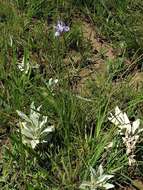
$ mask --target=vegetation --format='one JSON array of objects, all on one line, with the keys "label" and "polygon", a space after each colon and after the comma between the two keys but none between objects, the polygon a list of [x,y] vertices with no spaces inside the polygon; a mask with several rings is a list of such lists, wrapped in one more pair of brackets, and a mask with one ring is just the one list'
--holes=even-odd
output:
[{"label": "vegetation", "polygon": [[142,24],[143,16],[143,0],[41,0],[0,0],[0,7],[0,121],[0,190],[74,190],[85,189],[89,190],[102,189],[143,189],[143,163],[142,159],[143,143],[143,75],[142,70],[143,28]]}]

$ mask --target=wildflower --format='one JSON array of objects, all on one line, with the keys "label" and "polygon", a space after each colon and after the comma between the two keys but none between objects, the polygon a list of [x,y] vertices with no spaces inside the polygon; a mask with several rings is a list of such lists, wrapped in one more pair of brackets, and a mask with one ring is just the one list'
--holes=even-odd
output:
[{"label": "wildflower", "polygon": [[99,188],[110,189],[114,188],[114,185],[113,184],[106,182],[110,179],[114,177],[113,175],[108,175],[104,174],[104,173],[102,165],[100,165],[96,174],[95,170],[91,167],[90,168],[90,179],[92,180],[88,181],[85,181],[81,184],[79,188],[81,189],[88,190],[95,190]]},{"label": "wildflower", "polygon": [[68,25],[67,27],[63,21],[58,21],[56,26],[54,27],[56,30],[55,35],[56,37],[60,36],[64,33],[69,31],[70,29]]},{"label": "wildflower", "polygon": [[107,118],[115,125],[118,126],[120,135],[122,135],[122,139],[124,144],[125,144],[126,148],[126,153],[128,157],[129,165],[131,166],[135,161],[134,157],[135,157],[134,153],[136,146],[136,144],[139,138],[139,132],[140,134],[143,130],[143,129],[140,129],[140,120],[138,119],[132,123],[130,122],[128,117],[126,113],[122,113],[120,109],[117,106],[115,109],[115,114],[114,116],[111,112],[110,115],[111,116]]},{"label": "wildflower", "polygon": [[30,107],[30,115],[29,117],[22,112],[17,110],[18,115],[25,121],[19,123],[21,129],[22,139],[23,144],[29,144],[34,150],[35,146],[41,142],[42,143],[48,142],[45,140],[44,139],[46,135],[54,130],[54,126],[46,126],[47,120],[47,116],[44,116],[39,113],[41,106],[40,106],[36,109],[34,105],[34,103],[33,101]]}]

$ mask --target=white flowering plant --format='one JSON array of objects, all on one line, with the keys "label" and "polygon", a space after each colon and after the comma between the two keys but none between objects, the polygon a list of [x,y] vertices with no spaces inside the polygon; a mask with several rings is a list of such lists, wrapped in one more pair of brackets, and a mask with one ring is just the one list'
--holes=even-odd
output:
[{"label": "white flowering plant", "polygon": [[96,190],[100,188],[101,190],[101,188],[104,189],[110,189],[114,188],[114,185],[110,183],[108,183],[108,180],[114,177],[113,175],[105,174],[103,170],[103,166],[101,164],[98,168],[97,173],[94,168],[90,167],[90,181],[83,181],[81,185],[80,184],[80,189],[87,190]]},{"label": "white flowering plant", "polygon": [[53,131],[54,131],[54,127],[53,125],[47,126],[47,116],[43,116],[43,115],[39,113],[40,111],[41,106],[40,106],[36,109],[35,105],[34,107],[34,103],[33,101],[30,107],[30,115],[28,116],[22,112],[17,110],[17,112],[21,119],[25,121],[20,121],[19,124],[21,130],[22,138],[22,142],[29,145],[34,149],[38,143],[43,143],[47,142],[45,138],[47,135]]},{"label": "white flowering plant", "polygon": [[143,130],[140,126],[140,119],[138,119],[131,123],[126,113],[124,113],[120,110],[118,106],[116,106],[115,110],[115,114],[110,113],[110,116],[108,118],[113,124],[119,128],[118,131],[119,133],[122,137],[123,142],[126,147],[126,154],[128,157],[128,162],[130,166],[136,162],[135,158],[135,153],[136,145],[139,139],[140,135],[140,134]]}]

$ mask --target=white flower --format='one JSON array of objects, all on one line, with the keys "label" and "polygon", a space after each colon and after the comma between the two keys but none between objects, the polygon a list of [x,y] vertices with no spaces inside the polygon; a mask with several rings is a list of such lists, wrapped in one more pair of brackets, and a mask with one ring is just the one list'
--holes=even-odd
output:
[{"label": "white flower", "polygon": [[110,189],[114,188],[114,185],[110,183],[106,182],[110,179],[114,177],[113,175],[108,175],[104,174],[102,165],[100,165],[96,174],[95,170],[91,167],[90,170],[90,179],[92,180],[88,181],[83,181],[83,182],[80,186],[79,188],[82,189],[86,190],[90,189],[91,190],[95,190],[99,188]]},{"label": "white flower", "polygon": [[111,112],[110,115],[111,116],[107,118],[115,125],[118,126],[119,130],[119,132],[122,136],[123,142],[125,144],[126,148],[126,153],[128,157],[129,165],[130,165],[136,162],[135,161],[134,157],[135,157],[134,153],[136,146],[136,144],[139,138],[139,134],[143,131],[143,129],[140,128],[140,120],[138,119],[132,123],[130,122],[128,117],[126,113],[122,113],[120,109],[116,106],[115,110],[115,114],[114,116]]},{"label": "white flower", "polygon": [[54,130],[54,126],[46,126],[47,120],[47,116],[44,116],[39,113],[41,106],[40,106],[36,109],[34,105],[34,103],[33,101],[30,107],[30,113],[29,117],[22,112],[17,110],[18,115],[25,121],[21,122],[20,123],[21,133],[23,136],[22,135],[22,140],[24,144],[30,144],[33,149],[35,148],[37,144],[46,142],[43,138],[49,133],[53,131]]}]

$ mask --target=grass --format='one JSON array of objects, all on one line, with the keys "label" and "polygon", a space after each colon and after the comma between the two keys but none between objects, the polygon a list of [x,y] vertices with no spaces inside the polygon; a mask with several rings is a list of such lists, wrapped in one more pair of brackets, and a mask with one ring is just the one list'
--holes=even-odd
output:
[{"label": "grass", "polygon": [[[0,189],[5,190],[78,190],[82,182],[90,180],[90,166],[96,170],[102,163],[105,173],[115,175],[109,182],[115,185],[114,189],[135,188],[140,190],[143,188],[142,179],[143,175],[142,150],[142,133],[140,136],[135,152],[136,164],[132,166],[128,166],[128,157],[126,154],[126,149],[122,141],[122,137],[118,133],[118,127],[110,123],[108,119],[109,113],[114,112],[114,108],[118,106],[125,111],[132,122],[140,117],[141,127],[143,122],[143,111],[142,56],[142,48],[143,34],[142,32],[143,4],[141,0],[126,0],[122,1],[110,0],[106,1],[92,0],[71,0],[67,1],[61,0],[49,0],[45,1],[41,0],[11,0],[4,1],[0,1],[0,29],[1,33],[0,40],[0,139]],[[41,105],[40,114],[48,117],[47,126],[51,125],[55,125],[55,130],[46,136],[46,143],[39,143],[34,150],[27,144],[23,144],[23,136],[20,130],[19,122],[23,121],[18,115],[16,110],[20,110],[28,116],[30,112],[30,106],[33,101],[35,104],[36,108]],[[70,31],[65,33],[58,38],[54,37],[54,30],[57,20],[62,20],[70,27]],[[30,65],[28,72],[20,71],[17,65],[22,63],[23,59],[25,66]],[[49,85],[49,78],[58,79],[58,84]],[[112,148],[106,148],[110,142],[114,142]]]}]

